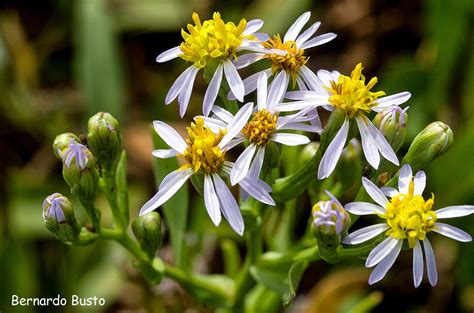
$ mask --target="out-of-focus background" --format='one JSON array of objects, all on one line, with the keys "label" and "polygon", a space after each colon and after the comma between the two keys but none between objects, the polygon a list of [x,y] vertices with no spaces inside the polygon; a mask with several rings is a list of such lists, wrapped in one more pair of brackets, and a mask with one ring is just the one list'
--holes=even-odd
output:
[{"label": "out-of-focus background", "polygon": [[[378,89],[391,93],[408,90],[413,94],[409,104],[408,142],[431,121],[440,120],[453,127],[455,141],[453,148],[427,168],[428,186],[436,195],[436,207],[474,203],[474,2],[470,0],[379,1],[371,0],[250,0],[242,1],[178,0],[170,1],[148,0],[46,0],[42,1],[2,0],[0,4],[0,312],[149,312],[212,312],[191,299],[173,282],[166,280],[159,286],[149,286],[134,269],[128,255],[117,245],[101,242],[89,247],[69,247],[54,239],[43,226],[41,207],[44,197],[56,191],[69,196],[68,188],[62,180],[60,163],[52,154],[51,143],[57,134],[68,131],[85,132],[88,116],[99,111],[109,111],[121,122],[129,158],[129,176],[132,216],[155,190],[151,159],[152,143],[150,125],[153,119],[172,121],[181,129],[196,114],[200,113],[205,82],[198,78],[185,120],[178,120],[178,104],[163,105],[167,90],[186,65],[181,59],[158,65],[154,60],[159,53],[181,43],[180,29],[190,22],[192,12],[196,10],[204,20],[219,10],[225,20],[261,18],[265,21],[263,31],[269,33],[284,32],[302,12],[312,10],[311,22],[322,21],[321,32],[334,32],[339,35],[334,41],[310,50],[309,66],[313,69],[336,69],[346,74],[359,62],[363,62],[366,76],[378,76]],[[435,235],[433,240],[440,278],[434,289],[425,282],[417,290],[412,285],[411,252],[402,253],[391,273],[379,284],[369,287],[366,282],[367,274],[360,259],[333,267],[318,261],[306,271],[296,298],[284,312],[348,312],[350,305],[340,307],[357,294],[372,292],[373,299],[384,298],[372,312],[474,312],[474,245],[458,243]],[[107,307],[57,308],[9,307],[13,293],[22,297],[47,297],[77,295],[107,297]],[[201,240],[191,231],[199,219],[190,213],[185,241],[189,248],[205,252],[195,267],[201,272],[216,272],[220,266],[218,249],[213,245],[193,244]],[[474,219],[470,218],[453,220],[454,224],[474,235]],[[165,245],[159,253],[166,259],[169,254],[169,246]],[[240,72],[245,77],[256,70],[257,66]],[[104,212],[106,221],[111,218]]]}]

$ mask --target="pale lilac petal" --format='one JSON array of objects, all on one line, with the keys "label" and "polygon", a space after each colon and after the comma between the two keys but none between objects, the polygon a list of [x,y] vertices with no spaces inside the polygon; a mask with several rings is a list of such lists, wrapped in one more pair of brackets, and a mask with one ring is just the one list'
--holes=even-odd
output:
[{"label": "pale lilac petal", "polygon": [[349,128],[349,120],[346,118],[343,124],[338,132],[329,145],[321,160],[318,170],[318,179],[323,179],[329,177],[334,170],[336,166],[346,142]]},{"label": "pale lilac petal", "polygon": [[139,214],[141,216],[146,214],[154,210],[160,206],[172,197],[182,186],[189,178],[193,173],[193,169],[187,169],[183,170],[179,169],[172,172],[165,177],[166,183],[160,185],[159,191],[146,203],[142,207]]},{"label": "pale lilac petal", "polygon": [[225,60],[224,63],[224,72],[228,83],[230,88],[238,101],[243,102],[243,101],[245,90],[244,84],[242,80],[233,63],[229,60]]},{"label": "pale lilac petal", "polygon": [[[266,69],[261,71],[260,71],[244,79],[243,82],[245,90],[245,95],[246,95],[254,91],[257,87],[257,82],[260,75],[260,74],[265,72],[267,75],[271,75],[272,73],[271,69]],[[232,100],[236,100],[236,96],[232,93],[232,89],[227,95],[228,99]]]},{"label": "pale lilac petal", "polygon": [[431,245],[427,237],[423,240],[423,244],[425,252],[425,254],[427,269],[428,278],[431,285],[434,286],[437,284],[438,276],[436,262],[434,253]]},{"label": "pale lilac petal", "polygon": [[213,105],[212,112],[218,117],[227,124],[230,124],[232,121],[234,117],[230,112],[219,106],[215,105],[214,107]]},{"label": "pale lilac petal", "polygon": [[267,108],[269,109],[273,107],[283,100],[284,95],[288,86],[289,80],[289,76],[285,73],[287,72],[282,70],[278,74],[274,79],[270,85],[269,92],[268,90],[267,104]]},{"label": "pale lilac petal", "polygon": [[166,62],[175,58],[179,56],[183,52],[180,50],[180,46],[178,46],[167,50],[158,55],[156,59],[156,62],[161,63]]},{"label": "pale lilac petal", "polygon": [[187,82],[191,76],[195,76],[196,74],[199,70],[193,65],[192,65],[186,69],[175,81],[169,90],[165,99],[165,104],[169,104],[181,93],[182,89],[186,86],[185,82]]},{"label": "pale lilac petal", "polygon": [[364,120],[359,116],[355,118],[359,129],[361,137],[362,145],[364,154],[368,162],[374,169],[378,169],[378,166],[380,162],[380,158],[379,151],[377,148],[377,143],[375,139],[372,135],[367,126]]},{"label": "pale lilac petal", "polygon": [[265,147],[263,146],[258,148],[257,152],[253,161],[250,167],[250,169],[247,176],[249,179],[258,180],[260,174],[264,159],[265,153]]},{"label": "pale lilac petal", "polygon": [[195,120],[198,118],[199,118],[203,119],[204,123],[205,126],[211,129],[212,132],[217,133],[221,130],[223,130],[227,128],[227,124],[218,119],[204,116],[197,116],[193,119]]},{"label": "pale lilac petal", "polygon": [[424,171],[418,171],[414,177],[414,194],[417,195],[422,195],[426,185],[426,175]]},{"label": "pale lilac petal", "polygon": [[306,91],[308,90],[308,88],[306,84],[303,79],[299,76],[296,76],[298,77],[296,78],[299,90]]},{"label": "pale lilac petal", "polygon": [[341,243],[354,245],[357,244],[364,242],[373,238],[380,234],[386,230],[390,228],[389,227],[386,223],[380,223],[382,224],[377,224],[362,228],[351,233],[346,236],[342,241],[343,242]]},{"label": "pale lilac petal", "polygon": [[318,21],[313,24],[308,28],[300,35],[298,37],[295,42],[296,42],[296,46],[299,47],[307,41],[310,37],[314,35],[314,34],[319,28],[321,24],[322,23]]},{"label": "pale lilac petal", "polygon": [[308,85],[309,89],[317,92],[324,95],[330,93],[325,89],[323,87],[323,83],[319,77],[305,65],[304,65],[300,67],[300,71],[298,72],[302,77],[305,83]]},{"label": "pale lilac petal", "polygon": [[333,81],[332,73],[326,70],[318,70],[317,75],[317,76],[326,87],[330,87],[331,85],[331,81]]},{"label": "pale lilac petal", "polygon": [[199,69],[197,69],[191,72],[191,73],[184,82],[184,83],[183,87],[178,96],[179,110],[180,116],[183,117],[187,109],[191,95],[193,86],[195,79],[197,73],[198,73]]},{"label": "pale lilac petal", "polygon": [[329,191],[328,190],[324,190],[326,194],[330,197],[330,199],[336,203],[339,207],[343,207],[343,206],[339,200]]},{"label": "pale lilac petal", "polygon": [[218,226],[221,221],[221,214],[220,210],[219,201],[212,180],[211,175],[205,173],[204,178],[204,196],[205,206],[209,216],[214,224],[214,225]]},{"label": "pale lilac petal", "polygon": [[265,56],[265,54],[258,52],[254,53],[250,53],[244,54],[238,57],[238,59],[234,62],[235,68],[240,69],[246,67],[258,61],[263,59]]},{"label": "pale lilac petal", "polygon": [[359,215],[380,214],[384,214],[386,210],[385,209],[385,208],[371,203],[365,202],[352,202],[345,205],[345,209],[349,212],[353,214]]},{"label": "pale lilac petal", "polygon": [[246,177],[249,171],[250,165],[256,150],[257,146],[256,144],[251,144],[246,148],[236,161],[232,169],[230,177],[231,184],[234,185]]},{"label": "pale lilac petal", "polygon": [[176,156],[179,152],[173,149],[156,149],[158,150],[154,150],[152,153],[153,156],[159,158],[170,158]]},{"label": "pale lilac petal", "polygon": [[232,139],[226,146],[226,150],[229,150],[233,148],[244,141],[246,140],[243,138],[234,138],[236,139]]},{"label": "pale lilac petal", "polygon": [[387,196],[392,198],[400,193],[399,192],[397,189],[396,189],[392,187],[381,187],[380,190]]},{"label": "pale lilac petal", "polygon": [[290,146],[294,146],[299,145],[306,144],[310,142],[309,138],[303,135],[298,134],[286,133],[276,133],[272,135],[271,140]]},{"label": "pale lilac petal", "polygon": [[448,224],[436,222],[433,231],[443,235],[450,238],[463,242],[469,242],[473,239],[472,238],[468,233],[456,227],[452,226]]},{"label": "pale lilac petal", "polygon": [[393,250],[401,247],[403,240],[395,238],[389,236],[383,241],[374,248],[369,254],[367,258],[365,266],[368,267],[372,267],[378,264],[383,259]]},{"label": "pale lilac petal", "polygon": [[203,102],[203,115],[208,116],[217,97],[221,84],[222,79],[223,67],[221,63],[217,68],[210,82],[205,94]]},{"label": "pale lilac petal", "polygon": [[439,209],[440,210],[435,211],[438,220],[439,219],[451,218],[467,216],[474,213],[474,206],[470,205],[459,205],[457,206],[451,206]]},{"label": "pale lilac petal", "polygon": [[327,97],[321,96],[320,95],[319,99],[315,98],[308,100],[289,102],[280,103],[272,107],[272,111],[277,112],[288,112],[308,109],[313,108],[317,108],[315,107],[321,106],[327,103]]},{"label": "pale lilac petal", "polygon": [[409,185],[411,181],[412,177],[412,171],[411,167],[407,164],[404,164],[400,170],[398,182],[398,188],[400,193],[404,194],[408,194]]},{"label": "pale lilac petal", "polygon": [[415,246],[413,250],[413,277],[415,289],[419,286],[421,282],[423,277],[423,272],[424,264],[422,249],[418,239],[416,242]]},{"label": "pale lilac petal", "polygon": [[269,40],[269,35],[265,33],[259,32],[255,33],[253,33],[252,36],[255,36],[257,38],[258,42],[264,42]]},{"label": "pale lilac petal", "polygon": [[248,194],[260,202],[261,202],[268,205],[275,206],[275,202],[274,201],[269,194],[269,192],[266,187],[261,183],[265,183],[264,182],[260,180],[255,181],[253,178],[247,177],[239,182],[239,186]]},{"label": "pale lilac petal", "polygon": [[242,107],[233,118],[233,120],[229,123],[226,134],[223,138],[219,144],[219,146],[221,149],[225,147],[227,143],[231,140],[235,138],[237,134],[239,134],[245,125],[248,121],[252,113],[253,103],[248,103]]},{"label": "pale lilac petal", "polygon": [[318,94],[318,93],[314,91],[305,90],[301,91],[302,90],[298,91],[292,91],[288,92],[285,94],[285,98],[291,100],[313,100],[326,99],[328,102],[328,96]]},{"label": "pale lilac petal", "polygon": [[257,83],[258,84],[257,91],[257,106],[259,111],[265,109],[269,107],[267,103],[267,82],[268,78],[266,73],[265,72],[260,75],[260,76]]},{"label": "pale lilac petal", "polygon": [[399,162],[397,157],[393,149],[387,141],[383,135],[372,123],[364,114],[362,118],[366,121],[365,122],[368,127],[369,132],[375,140],[378,149],[384,158],[396,165],[398,166]]},{"label": "pale lilac petal", "polygon": [[315,126],[311,125],[298,123],[288,123],[278,129],[285,130],[297,130],[316,133],[320,133],[324,130],[320,127]]},{"label": "pale lilac petal", "polygon": [[251,20],[246,23],[246,26],[243,32],[244,35],[247,35],[252,34],[259,30],[263,25],[264,23],[262,20],[258,19],[253,19],[255,20]]},{"label": "pale lilac petal", "polygon": [[218,174],[214,173],[213,178],[215,190],[219,199],[222,212],[229,223],[229,224],[234,231],[242,237],[244,230],[244,224],[240,209],[234,197],[225,183],[219,176]]},{"label": "pale lilac petal", "polygon": [[302,44],[301,49],[307,49],[324,44],[330,41],[331,41],[337,37],[337,35],[333,33],[327,33],[320,35],[309,40]]},{"label": "pale lilac petal", "polygon": [[368,179],[364,177],[362,177],[362,182],[365,189],[368,194],[376,203],[385,208],[385,207],[388,202],[388,201],[384,194],[373,182]]},{"label": "pale lilac petal", "polygon": [[178,152],[183,154],[187,146],[184,140],[172,127],[165,123],[160,121],[154,121],[153,124],[154,128],[157,133],[166,143],[169,146]]},{"label": "pale lilac petal", "polygon": [[371,285],[383,279],[386,274],[393,265],[399,254],[401,250],[402,245],[402,241],[401,240],[396,243],[396,244],[393,249],[391,249],[387,255],[382,259],[374,269],[369,277],[369,279],[368,283]]},{"label": "pale lilac petal", "polygon": [[283,42],[291,41],[295,41],[304,25],[308,22],[311,15],[311,13],[310,12],[306,12],[300,16],[290,27],[286,33],[284,37]]},{"label": "pale lilac petal", "polygon": [[404,103],[409,100],[411,96],[411,92],[402,92],[396,94],[379,98],[376,101],[377,105],[373,108],[374,110],[381,111],[386,108],[395,105],[399,105]]}]

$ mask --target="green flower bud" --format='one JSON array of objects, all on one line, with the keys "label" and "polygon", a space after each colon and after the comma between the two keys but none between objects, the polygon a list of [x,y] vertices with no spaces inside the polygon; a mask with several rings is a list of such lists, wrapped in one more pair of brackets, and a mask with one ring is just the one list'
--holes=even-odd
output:
[{"label": "green flower bud", "polygon": [[400,164],[406,163],[410,164],[415,171],[426,166],[434,159],[442,154],[449,148],[450,148],[453,142],[453,133],[450,127],[443,123],[438,121],[430,124],[415,137],[407,153]]},{"label": "green flower bud", "polygon": [[80,227],[75,216],[72,204],[69,199],[63,196],[59,193],[54,193],[46,198],[43,203],[43,217],[46,228],[56,236],[60,240],[67,243],[76,241],[80,232]]},{"label": "green flower bud", "polygon": [[132,222],[132,229],[135,236],[139,242],[142,249],[145,252],[152,258],[155,254],[157,249],[162,246],[161,222],[161,218],[158,212],[151,212],[147,214],[139,217]]},{"label": "green flower bud", "polygon": [[394,106],[389,108],[388,108],[383,111],[378,113],[373,120],[374,125],[379,129],[393,149],[396,153],[403,145],[406,137],[407,129],[407,124],[408,116],[406,112],[408,109],[408,107],[402,110],[399,106]]},{"label": "green flower bud", "polygon": [[320,144],[319,142],[311,142],[304,147],[300,154],[299,163],[301,166],[305,164],[311,160],[314,156],[319,148]]},{"label": "green flower bud", "polygon": [[122,148],[122,140],[118,122],[110,113],[99,112],[91,117],[88,122],[88,144],[101,166],[108,171],[114,171],[120,156]]},{"label": "green flower bud", "polygon": [[53,150],[54,154],[58,159],[62,160],[62,156],[65,150],[68,148],[71,141],[78,142],[80,142],[79,137],[72,133],[64,133],[57,136],[56,137],[53,143]]},{"label": "green flower bud", "polygon": [[347,233],[350,223],[350,216],[339,201],[327,191],[325,192],[332,198],[327,201],[320,201],[313,206],[312,211],[313,220],[311,226],[311,230],[317,241],[322,258],[329,263],[337,263],[340,259],[339,248],[342,237]]}]

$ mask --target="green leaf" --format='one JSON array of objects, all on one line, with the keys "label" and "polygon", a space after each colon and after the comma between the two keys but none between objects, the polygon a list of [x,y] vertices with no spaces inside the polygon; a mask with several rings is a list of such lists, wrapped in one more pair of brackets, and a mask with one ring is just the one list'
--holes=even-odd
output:
[{"label": "green leaf", "polygon": [[[185,250],[183,249],[184,235],[186,230],[188,209],[188,189],[186,184],[181,187],[179,191],[163,205],[163,213],[170,231],[171,245],[176,264],[180,267],[184,267],[186,258],[184,254]],[[165,176],[179,167],[176,158],[162,159],[155,158],[153,164],[156,185],[159,186],[160,183]],[[157,135],[155,131],[152,131],[153,135],[153,140],[155,148],[169,148],[167,144]]]},{"label": "green leaf", "polygon": [[117,195],[117,199],[120,212],[124,219],[126,225],[128,225],[130,217],[129,214],[129,203],[127,181],[127,159],[126,152],[127,151],[123,150],[118,164],[117,166],[116,175]]},{"label": "green leaf", "polygon": [[292,299],[296,296],[296,292],[303,274],[306,269],[308,265],[308,261],[300,261],[295,263],[290,267],[290,269],[288,275],[289,288],[289,292],[288,293],[284,295],[283,299],[284,305],[286,305],[290,303]]}]

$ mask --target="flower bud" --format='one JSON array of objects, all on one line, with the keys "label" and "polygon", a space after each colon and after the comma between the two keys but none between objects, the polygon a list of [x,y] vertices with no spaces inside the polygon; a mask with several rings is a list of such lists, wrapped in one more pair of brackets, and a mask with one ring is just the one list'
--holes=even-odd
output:
[{"label": "flower bud", "polygon": [[70,187],[72,193],[76,194],[83,203],[91,203],[94,201],[99,178],[96,166],[96,162],[94,157],[87,147],[79,143],[71,141],[67,149],[63,153],[62,157],[64,162],[63,167],[63,176],[65,180]]},{"label": "flower bud", "polygon": [[59,193],[54,193],[46,198],[43,203],[43,217],[46,228],[56,236],[60,240],[64,242],[73,242],[77,240],[80,232],[80,227],[75,216],[72,204],[69,199],[63,196]]},{"label": "flower bud", "polygon": [[158,212],[151,212],[145,215],[140,216],[132,222],[132,229],[135,236],[139,242],[142,250],[148,254],[152,258],[155,254],[156,250],[162,245],[161,222],[161,218]]},{"label": "flower bud", "polygon": [[450,148],[453,142],[453,133],[449,126],[441,122],[437,121],[430,124],[416,136],[411,144],[407,153],[401,163],[409,163],[415,171],[426,166],[434,159],[442,154],[449,148]]},{"label": "flower bud", "polygon": [[404,143],[406,137],[407,129],[407,124],[408,116],[406,112],[409,107],[402,109],[398,106],[392,106],[378,113],[373,120],[374,125],[379,129],[393,149],[396,152],[401,148]]},{"label": "flower bud", "polygon": [[57,136],[56,137],[53,143],[53,150],[54,154],[58,159],[62,160],[62,158],[64,151],[68,148],[71,141],[78,142],[80,142],[79,137],[72,133],[64,133]]},{"label": "flower bud", "polygon": [[122,140],[118,122],[110,113],[99,112],[91,117],[88,122],[88,144],[101,166],[105,169],[109,171],[115,170],[116,165],[120,156],[122,148]]}]

